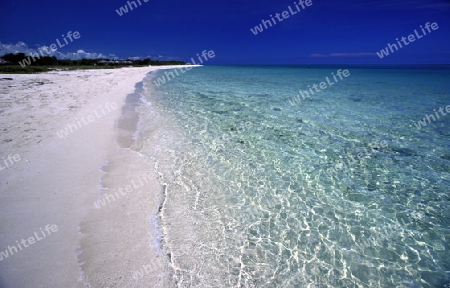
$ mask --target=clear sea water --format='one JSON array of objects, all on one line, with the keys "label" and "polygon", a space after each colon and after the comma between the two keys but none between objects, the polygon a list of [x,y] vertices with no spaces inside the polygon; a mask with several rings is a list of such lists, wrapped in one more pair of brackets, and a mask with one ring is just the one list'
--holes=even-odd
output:
[{"label": "clear sea water", "polygon": [[[450,106],[450,69],[443,67],[375,67],[226,66],[195,68],[158,87],[152,82],[170,70],[163,70],[150,74],[144,82],[146,104],[139,107],[140,119],[137,137],[140,142],[141,152],[154,160],[164,189],[158,220],[162,235],[160,245],[167,257],[177,287],[450,287],[450,115],[442,116],[419,129],[413,124],[442,107]],[[339,69],[349,69],[350,76],[294,105],[289,103],[299,92],[332,76]],[[372,145],[384,141],[384,147]]]}]

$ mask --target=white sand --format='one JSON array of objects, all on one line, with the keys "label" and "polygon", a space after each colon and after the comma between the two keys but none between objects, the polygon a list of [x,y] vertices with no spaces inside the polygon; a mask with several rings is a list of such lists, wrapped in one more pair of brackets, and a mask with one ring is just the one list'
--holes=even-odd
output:
[{"label": "white sand", "polygon": [[[166,259],[152,248],[156,238],[150,217],[157,212],[161,188],[153,172],[153,164],[133,150],[120,148],[115,142],[115,121],[120,117],[126,96],[134,91],[136,83],[142,81],[147,72],[167,67],[126,68],[109,70],[93,70],[65,71],[28,75],[0,74],[0,79],[6,77],[14,80],[0,80],[0,126],[1,132],[0,169],[6,165],[3,160],[10,154],[20,154],[20,161],[7,162],[9,167],[0,171],[0,253],[14,244],[17,248],[16,240],[27,239],[49,224],[57,225],[58,231],[20,251],[0,261],[0,287],[169,287],[169,272],[165,266]],[[137,182],[140,176],[135,171],[147,171],[149,180],[120,198],[99,209],[94,209],[94,202],[107,192]],[[69,124],[80,120],[86,118],[77,129],[61,139],[55,134]],[[140,269],[145,275],[133,279],[132,274]],[[103,187],[109,190],[100,190],[99,178]],[[109,164],[100,169],[108,159]],[[155,273],[149,270],[168,272]]]}]

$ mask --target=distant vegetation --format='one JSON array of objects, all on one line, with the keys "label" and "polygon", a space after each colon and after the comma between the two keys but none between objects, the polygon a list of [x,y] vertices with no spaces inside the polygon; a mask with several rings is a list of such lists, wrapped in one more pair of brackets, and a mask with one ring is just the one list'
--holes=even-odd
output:
[{"label": "distant vegetation", "polygon": [[[110,69],[130,66],[135,67],[169,65],[184,65],[188,63],[180,61],[164,61],[152,60],[148,58],[141,60],[124,60],[96,59],[64,60],[58,60],[56,57],[44,56],[32,58],[31,56],[27,56],[23,53],[14,54],[10,53],[0,57],[0,73],[32,73],[45,72],[58,69],[64,70],[87,69]],[[24,59],[29,61],[24,61]]]}]

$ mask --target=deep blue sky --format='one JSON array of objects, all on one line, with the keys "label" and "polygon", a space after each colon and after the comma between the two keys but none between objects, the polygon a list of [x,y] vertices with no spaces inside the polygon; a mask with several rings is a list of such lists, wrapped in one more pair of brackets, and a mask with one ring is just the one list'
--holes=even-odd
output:
[{"label": "deep blue sky", "polygon": [[[203,50],[215,50],[216,57],[205,64],[323,64],[358,63],[386,64],[397,63],[450,64],[450,0],[344,0],[340,1],[324,0],[312,0],[313,5],[255,36],[249,29],[261,23],[262,19],[269,20],[269,15],[282,12],[290,6],[294,9],[294,0],[226,0],[222,1],[200,0],[150,0],[129,12],[120,17],[115,10],[128,3],[124,0],[87,0],[72,1],[0,0],[0,41],[3,46],[23,41],[31,48],[53,44],[57,38],[62,42],[61,34],[65,34],[69,31],[80,31],[81,38],[58,50],[63,53],[74,52],[81,50],[92,53],[114,54],[121,58],[137,56],[143,57],[160,55],[169,58],[187,61]],[[427,22],[437,22],[440,28],[380,60],[375,53],[386,47],[387,43],[395,43],[395,38],[410,35]]]}]

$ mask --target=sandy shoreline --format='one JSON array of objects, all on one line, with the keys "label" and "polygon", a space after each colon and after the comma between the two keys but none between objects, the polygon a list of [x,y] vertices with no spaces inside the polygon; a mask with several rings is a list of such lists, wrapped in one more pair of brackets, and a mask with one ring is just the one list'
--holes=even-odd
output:
[{"label": "sandy shoreline", "polygon": [[[128,145],[123,141],[118,145],[115,141],[117,134],[127,138],[137,118],[127,119],[131,103],[126,103],[127,95],[132,94],[148,72],[171,67],[161,67],[127,68],[108,70],[63,71],[29,75],[1,75],[14,80],[0,80],[0,120],[2,132],[0,158],[0,215],[2,222],[0,229],[0,253],[4,252],[0,265],[0,287],[138,287],[150,279],[159,281],[159,287],[167,287],[169,274],[147,272],[166,270],[163,255],[157,255],[156,249],[148,249],[157,238],[156,232],[152,230],[152,220],[150,216],[156,212],[161,190],[150,161],[132,149],[125,149]],[[26,240],[45,229],[46,225],[57,225],[57,231],[32,244]],[[116,193],[116,199],[96,210],[93,204],[107,194]],[[132,171],[150,171],[142,175],[137,175]],[[148,259],[155,259],[159,257],[160,261],[149,263]],[[142,275],[135,272],[146,270]]]}]

